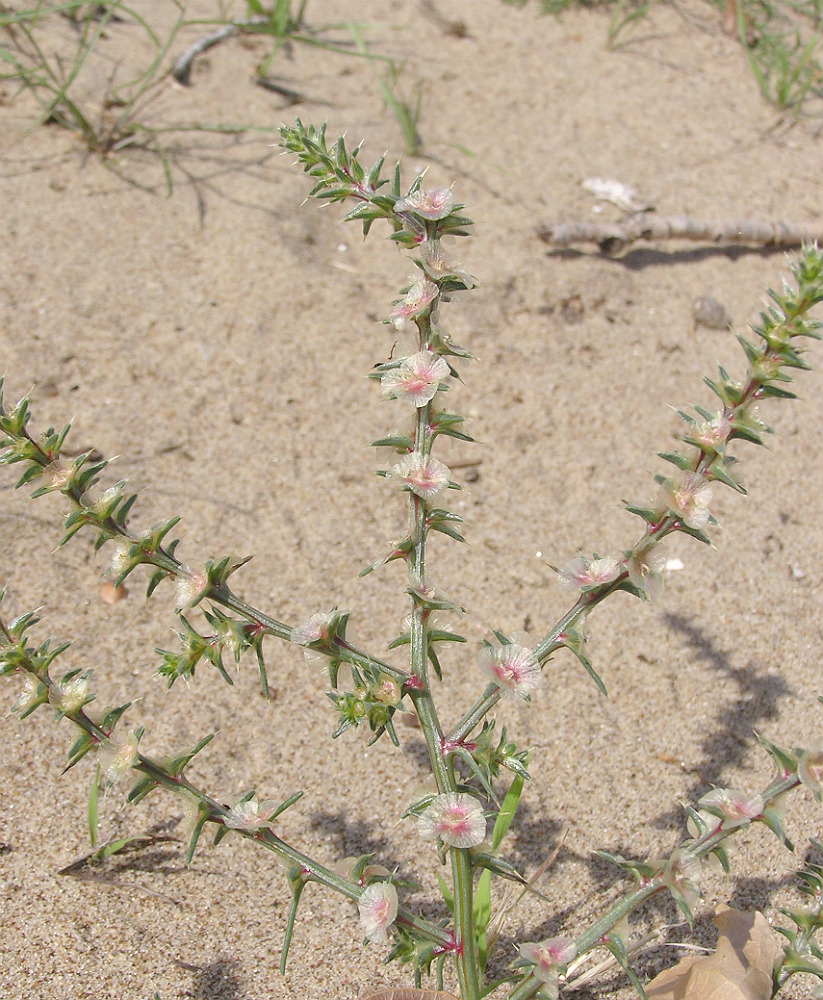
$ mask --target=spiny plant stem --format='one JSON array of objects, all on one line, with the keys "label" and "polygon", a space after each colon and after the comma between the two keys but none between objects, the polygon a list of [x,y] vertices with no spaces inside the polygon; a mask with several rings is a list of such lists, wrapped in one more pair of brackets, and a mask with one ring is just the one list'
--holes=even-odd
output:
[{"label": "spiny plant stem", "polygon": [[[408,564],[408,574],[412,602],[410,636],[410,670],[418,685],[409,692],[426,741],[431,768],[439,793],[455,792],[457,787],[452,762],[443,754],[443,736],[429,682],[427,621],[429,612],[417,595],[426,593],[426,544],[427,538],[426,503],[412,492],[408,493],[410,532],[412,547]],[[455,964],[462,1000],[480,1000],[480,975],[474,929],[473,900],[473,873],[469,852],[464,849],[449,847],[453,884],[455,937],[453,946]],[[415,429],[415,452],[425,459],[431,452],[432,439],[430,425],[431,402],[418,408]],[[420,351],[428,349],[430,342],[430,319],[426,317],[417,321]]]},{"label": "spiny plant stem", "polygon": [[[270,829],[266,827],[252,831],[233,829],[234,833],[256,842],[274,853],[284,861],[298,868],[312,881],[331,889],[357,903],[365,887],[340,875],[281,839]],[[130,768],[149,779],[154,786],[160,786],[178,794],[187,794],[203,806],[207,812],[205,821],[225,828],[231,809],[218,802],[194,784],[180,771],[173,773],[160,761],[137,752]],[[452,948],[453,941],[449,932],[401,906],[398,911],[398,923],[416,931],[418,935],[442,949]],[[113,729],[106,730],[91,719],[82,706],[61,714],[91,738],[90,746],[99,747],[110,741]],[[16,647],[15,672],[31,674],[51,692],[56,685],[46,670],[37,670],[26,648]],[[0,617],[0,634],[6,642],[0,642],[0,667],[4,667],[8,661],[4,655],[4,645],[8,650],[16,645],[16,637]]]},{"label": "spiny plant stem", "polygon": [[[641,880],[639,887],[627,893],[592,923],[587,930],[574,939],[574,951],[581,957],[605,942],[609,932],[650,898],[670,889],[662,872],[652,877]],[[732,828],[724,828],[719,819],[715,827],[688,843],[688,852],[696,858],[706,857],[716,851],[729,839],[748,827],[748,824]],[[801,783],[797,773],[778,777],[761,792],[764,803],[764,810],[775,805],[781,797],[798,788]],[[529,1000],[544,984],[531,974],[510,993],[507,1000]]]}]

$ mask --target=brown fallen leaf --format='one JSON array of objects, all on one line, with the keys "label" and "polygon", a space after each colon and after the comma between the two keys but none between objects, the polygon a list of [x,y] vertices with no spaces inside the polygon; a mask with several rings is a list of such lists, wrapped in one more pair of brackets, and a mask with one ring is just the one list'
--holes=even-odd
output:
[{"label": "brown fallen leaf", "polygon": [[397,988],[384,990],[358,999],[361,1000],[459,1000],[451,994],[441,991],[436,991],[411,988]]},{"label": "brown fallen leaf", "polygon": [[715,912],[714,921],[720,932],[717,948],[712,955],[688,957],[658,975],[645,988],[647,1000],[768,1000],[772,995],[772,972],[779,945],[766,919],[760,912],[736,910],[720,905]]}]

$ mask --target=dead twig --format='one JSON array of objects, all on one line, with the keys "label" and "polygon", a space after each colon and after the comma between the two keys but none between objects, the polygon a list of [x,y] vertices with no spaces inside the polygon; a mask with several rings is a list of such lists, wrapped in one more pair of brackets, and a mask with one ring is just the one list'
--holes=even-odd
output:
[{"label": "dead twig", "polygon": [[196,57],[226,39],[239,32],[243,32],[268,23],[268,19],[264,17],[254,17],[247,20],[233,22],[194,42],[180,55],[173,65],[172,74],[177,81],[184,85],[189,85],[190,79],[191,65]]},{"label": "dead twig", "polygon": [[729,220],[711,221],[682,217],[662,217],[646,211],[616,223],[599,224],[595,223],[550,224],[541,228],[538,233],[541,240],[553,246],[564,247],[577,243],[595,243],[606,253],[615,254],[636,241],[663,241],[676,239],[715,243],[749,244],[770,247],[791,247],[814,242],[823,243],[823,226],[806,226],[785,222],[759,222],[748,220]]}]

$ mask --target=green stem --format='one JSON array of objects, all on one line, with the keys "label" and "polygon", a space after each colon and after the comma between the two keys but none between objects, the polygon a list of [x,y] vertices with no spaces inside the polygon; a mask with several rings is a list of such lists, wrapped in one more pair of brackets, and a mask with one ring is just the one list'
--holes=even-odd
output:
[{"label": "green stem", "polygon": [[[650,897],[667,889],[663,874],[658,874],[620,899],[602,916],[596,919],[588,929],[574,940],[575,953],[580,956],[597,947],[612,929]],[[718,826],[688,845],[687,850],[696,857],[703,857],[710,853],[719,845],[746,827],[740,826],[723,829],[719,819]],[[800,779],[795,773],[776,779],[761,793],[765,804],[774,803],[784,794],[800,785]],[[507,1000],[527,1000],[539,990],[543,983],[532,975],[527,975],[523,982],[509,994]]]},{"label": "green stem", "polygon": [[[429,682],[428,669],[427,627],[428,609],[415,595],[426,590],[426,502],[409,491],[410,536],[413,542],[408,561],[409,579],[412,602],[410,637],[410,670],[415,682],[408,689],[425,738],[432,772],[440,794],[456,791],[456,782],[451,764],[443,753],[443,736]],[[454,940],[452,946],[462,1000],[480,1000],[480,971],[474,933],[473,897],[473,872],[468,850],[449,847],[454,893]],[[430,407],[428,403],[418,409],[415,436],[415,451],[425,458],[431,449]],[[430,333],[429,319],[419,321],[421,351],[428,346]]]},{"label": "green stem", "polygon": [[[302,869],[312,880],[356,902],[358,902],[365,887],[342,876],[311,858],[281,839],[271,829],[263,828],[256,831],[237,829],[233,832],[262,845],[285,861]],[[230,809],[209,796],[181,774],[170,774],[159,761],[138,753],[132,766],[133,770],[143,774],[161,786],[176,792],[184,791],[209,808],[208,822],[224,827]],[[423,918],[405,907],[399,907],[397,922],[415,931],[417,935],[444,949],[452,947],[452,936],[447,930]],[[68,713],[64,716],[90,736],[98,747],[111,737],[92,721],[82,708]],[[54,685],[50,678],[30,669],[31,673],[50,688]],[[4,623],[0,620],[0,631],[10,639]],[[27,670],[23,664],[19,669]]]},{"label": "green stem", "polygon": [[[557,649],[563,646],[562,637],[564,632],[608,595],[613,588],[611,584],[608,590],[604,589],[603,593],[581,597],[573,607],[554,625],[552,629],[534,648],[534,655],[543,663]],[[500,700],[500,687],[495,684],[490,684],[481,696],[461,718],[445,739],[448,744],[458,743],[466,738]]]},{"label": "green stem", "polygon": [[[227,584],[220,587],[212,587],[204,597],[238,614],[261,628],[274,637],[291,642],[292,627],[270,616],[239,598]],[[341,660],[356,665],[377,667],[401,683],[408,679],[407,672],[368,654],[348,643],[337,643],[335,651]],[[154,548],[144,549],[145,563],[163,571],[176,579],[184,569],[183,563],[161,545]],[[120,539],[133,544],[140,544],[141,539],[111,517],[106,517],[96,521],[88,520],[86,524],[97,529],[110,539]],[[30,450],[29,461],[44,471],[60,459],[60,452],[48,453],[24,430],[21,435],[14,435],[18,441],[25,443]],[[72,484],[59,491],[79,510],[89,511],[93,508],[86,504],[86,492]],[[5,414],[0,399],[0,416]]]}]

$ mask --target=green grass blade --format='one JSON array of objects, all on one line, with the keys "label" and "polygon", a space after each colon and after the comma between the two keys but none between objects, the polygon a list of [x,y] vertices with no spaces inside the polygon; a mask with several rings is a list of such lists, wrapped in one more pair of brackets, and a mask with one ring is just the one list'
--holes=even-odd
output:
[{"label": "green grass blade", "polygon": [[99,789],[100,767],[99,762],[96,767],[91,786],[89,796],[87,813],[90,842],[92,848],[96,847],[98,836],[98,801]]}]

